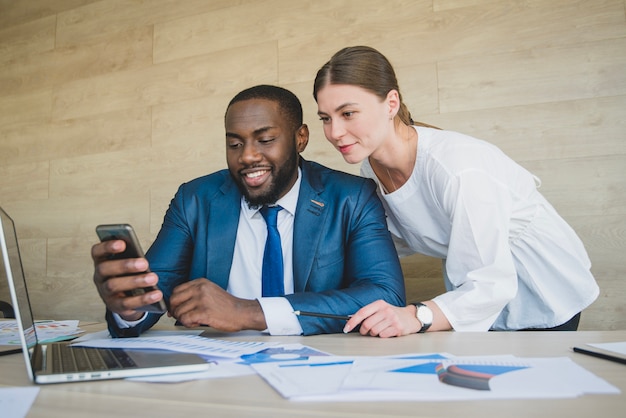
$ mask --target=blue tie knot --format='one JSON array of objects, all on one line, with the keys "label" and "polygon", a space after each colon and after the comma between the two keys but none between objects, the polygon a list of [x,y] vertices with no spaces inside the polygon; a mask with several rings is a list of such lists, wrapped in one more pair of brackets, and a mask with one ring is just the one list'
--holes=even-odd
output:
[{"label": "blue tie knot", "polygon": [[277,227],[277,218],[278,212],[283,208],[277,205],[275,206],[263,206],[260,211],[265,220],[267,225],[273,227]]}]

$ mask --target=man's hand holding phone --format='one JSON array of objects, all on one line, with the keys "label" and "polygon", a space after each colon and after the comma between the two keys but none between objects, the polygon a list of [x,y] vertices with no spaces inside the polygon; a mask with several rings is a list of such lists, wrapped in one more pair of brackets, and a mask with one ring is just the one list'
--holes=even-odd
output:
[{"label": "man's hand holding phone", "polygon": [[132,321],[141,319],[145,312],[153,312],[162,313],[167,310],[163,298],[163,294],[156,286],[158,279],[157,275],[150,272],[148,262],[145,258],[142,250],[132,228],[126,224],[118,225],[99,225],[96,229],[101,242],[92,246],[92,257],[95,269],[93,279],[100,296],[109,310],[118,314],[126,321]]}]

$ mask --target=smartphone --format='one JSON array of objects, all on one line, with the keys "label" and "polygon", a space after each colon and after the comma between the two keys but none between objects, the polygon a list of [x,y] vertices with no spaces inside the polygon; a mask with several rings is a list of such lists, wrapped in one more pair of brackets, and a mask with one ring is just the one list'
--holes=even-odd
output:
[{"label": "smartphone", "polygon": [[[128,224],[109,224],[105,225],[97,225],[96,232],[101,242],[112,240],[123,240],[126,244],[126,248],[124,252],[112,255],[110,259],[144,258],[144,253],[139,242],[132,226]],[[168,310],[163,299],[159,301],[142,307],[136,310],[155,313],[163,313]],[[153,290],[158,290],[156,286],[150,286],[148,287],[135,289],[131,291],[126,292],[128,296],[137,296]]]}]

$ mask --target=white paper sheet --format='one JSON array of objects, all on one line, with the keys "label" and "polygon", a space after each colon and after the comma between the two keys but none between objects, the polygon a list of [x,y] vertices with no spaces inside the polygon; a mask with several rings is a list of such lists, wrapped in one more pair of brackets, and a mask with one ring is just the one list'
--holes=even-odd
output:
[{"label": "white paper sheet", "polygon": [[317,396],[321,395],[332,396],[340,392],[342,384],[349,374],[355,358],[351,357],[329,356],[330,357],[312,358],[307,360],[296,362],[268,363],[259,363],[251,365],[255,371],[269,384],[284,397],[289,399],[304,396]]},{"label": "white paper sheet", "polygon": [[626,341],[624,342],[599,343],[593,343],[588,345],[598,348],[617,353],[617,354],[626,355]]},{"label": "white paper sheet", "polygon": [[[186,329],[182,330],[151,330],[153,329],[147,331],[142,334],[143,337],[171,336],[184,335],[199,335],[203,333],[203,330],[190,330]],[[108,330],[96,331],[98,332],[87,333],[77,338],[73,342],[73,344],[90,340],[105,339],[110,339],[111,337]]]},{"label": "white paper sheet", "polygon": [[508,355],[503,356],[473,357],[436,356],[424,357],[407,355],[392,357],[360,357],[351,359],[342,357],[332,364],[328,358],[317,361],[330,363],[318,366],[298,361],[290,364],[267,364],[253,365],[256,371],[285,398],[302,401],[436,401],[498,399],[569,398],[591,393],[598,394],[618,394],[619,390],[578,365],[567,357],[551,358],[520,358]]},{"label": "white paper sheet", "polygon": [[171,351],[191,353],[203,355],[209,355],[222,358],[238,358],[243,355],[255,353],[276,344],[273,343],[218,340],[195,335],[158,335],[153,337],[119,338],[88,339],[72,343],[72,345],[88,347],[105,348],[144,349],[166,350]]},{"label": "white paper sheet", "polygon": [[16,387],[0,388],[0,409],[2,418],[24,418],[28,413],[39,392],[39,387]]},{"label": "white paper sheet", "polygon": [[211,379],[229,377],[235,377],[255,374],[255,370],[250,366],[254,364],[287,362],[295,359],[304,360],[328,356],[329,354],[301,344],[279,344],[272,346],[253,354],[244,355],[238,358],[221,358],[210,356],[201,356],[207,361],[215,362],[215,366],[208,370],[203,372],[171,375],[153,376],[133,378],[128,380],[158,383],[173,383],[192,380]]}]

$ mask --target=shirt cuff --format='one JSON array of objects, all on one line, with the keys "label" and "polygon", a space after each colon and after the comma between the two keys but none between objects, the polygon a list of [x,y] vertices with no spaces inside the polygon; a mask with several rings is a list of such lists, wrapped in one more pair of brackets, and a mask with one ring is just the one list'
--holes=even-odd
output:
[{"label": "shirt cuff", "polygon": [[268,331],[270,335],[301,335],[303,332],[302,328],[296,316],[293,312],[293,307],[286,298],[280,297],[269,297],[264,298],[259,298],[258,300],[264,313]]},{"label": "shirt cuff", "polygon": [[116,313],[112,313],[113,318],[115,319],[116,323],[120,329],[124,329],[131,328],[137,325],[146,319],[147,315],[147,313],[143,313],[145,314],[138,320],[134,321],[127,321],[123,319],[120,315]]}]

